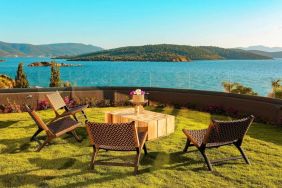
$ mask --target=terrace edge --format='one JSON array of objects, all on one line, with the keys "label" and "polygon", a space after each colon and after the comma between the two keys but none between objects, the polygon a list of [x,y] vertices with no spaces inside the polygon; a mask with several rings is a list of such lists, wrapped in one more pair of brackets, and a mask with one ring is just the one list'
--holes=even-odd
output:
[{"label": "terrace edge", "polygon": [[196,106],[198,108],[219,107],[225,109],[232,109],[244,114],[252,114],[268,123],[275,124],[282,124],[282,100],[264,97],[235,94],[212,91],[195,90],[185,89],[160,88],[146,87],[137,87],[133,86],[131,87],[79,87],[57,88],[45,88],[5,89],[0,89],[0,104],[7,104],[7,97],[10,101],[21,105],[26,102],[26,96],[30,94],[33,95],[33,99],[31,103],[32,106],[36,106],[40,100],[44,100],[47,93],[58,91],[64,96],[68,96],[72,98],[76,98],[81,100],[92,99],[103,101],[107,100],[113,103],[118,104],[129,99],[129,92],[134,88],[140,88],[149,93],[148,97],[150,105],[158,104],[171,105],[179,107]]}]

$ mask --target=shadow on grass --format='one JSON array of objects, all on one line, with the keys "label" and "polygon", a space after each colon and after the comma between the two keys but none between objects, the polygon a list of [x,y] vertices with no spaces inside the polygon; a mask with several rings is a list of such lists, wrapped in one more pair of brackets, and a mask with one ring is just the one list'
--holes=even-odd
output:
[{"label": "shadow on grass", "polygon": [[16,139],[0,139],[1,144],[5,145],[7,147],[1,151],[3,152],[1,153],[7,153],[14,154],[19,153],[24,151],[28,151],[31,145],[30,140],[29,142],[30,138],[28,137],[24,137],[26,138]]},{"label": "shadow on grass", "polygon": [[[82,162],[74,158],[62,157],[64,158],[52,159],[33,158],[29,159],[30,164],[34,164],[38,167],[36,169],[32,170],[4,175],[0,175],[0,178],[4,185],[8,187],[13,187],[29,185],[34,184],[32,185],[49,187],[48,180],[62,178],[60,179],[68,178],[74,176],[79,176],[87,174],[93,174],[93,180],[90,175],[90,178],[84,179],[80,182],[69,183],[58,187],[82,187],[92,185],[94,184],[107,182],[119,179],[124,179],[128,177],[133,176],[133,168],[128,171],[124,172],[120,172],[115,168],[110,173],[106,172],[99,172],[96,170],[89,170],[89,162]],[[142,156],[140,169],[138,175],[146,174],[156,172],[161,169],[168,170],[186,171],[191,170],[195,172],[203,171],[207,171],[207,167],[206,167],[200,157],[195,160],[189,157],[189,153],[196,152],[196,150],[192,150],[187,153],[179,152],[174,152],[170,153],[164,152],[149,152],[147,156]],[[81,169],[81,171],[58,176],[56,175],[44,175],[42,176],[31,174],[34,171],[41,170],[44,169],[55,169],[59,170],[72,169]],[[127,160],[135,155],[134,154],[130,155],[117,156]],[[193,164],[198,164],[203,163],[203,167],[199,167],[193,168]],[[220,173],[212,172],[217,176],[224,178]],[[110,152],[100,152],[107,155],[111,158]],[[128,168],[126,167],[117,167],[120,168]],[[103,168],[103,166],[99,166],[99,168]],[[137,175],[136,178],[140,178]]]},{"label": "shadow on grass", "polygon": [[[32,184],[40,186],[46,186],[46,185],[43,181],[42,183],[43,177],[37,175],[27,174],[34,171],[38,170],[40,169],[36,169],[34,170],[27,170],[22,172],[6,174],[4,175],[0,175],[0,179],[2,183],[5,187],[15,187],[24,186]],[[55,175],[53,176],[45,176],[44,179],[47,180],[53,179],[57,177]],[[39,184],[37,183],[40,182]]]},{"label": "shadow on grass", "polygon": [[[148,110],[160,113],[165,113],[165,107],[161,107],[155,106],[157,107],[148,107]],[[174,115],[172,116],[177,116],[179,114],[179,110],[181,109],[178,108],[172,107],[167,109],[169,109],[167,112],[167,114]]]},{"label": "shadow on grass", "polygon": [[[140,169],[136,178],[140,175],[154,172],[163,169],[167,169],[186,170],[188,169],[181,169],[181,167],[186,166],[184,165],[195,164],[200,162],[202,161],[196,161],[181,154],[184,154],[181,152],[168,153],[164,152],[150,152],[145,156],[143,155],[141,160],[140,163]],[[75,175],[80,175],[91,172],[93,173],[93,176],[95,176],[95,173],[99,173],[100,177],[102,175],[104,177],[101,177],[94,179],[88,180],[83,182],[79,182],[66,185],[60,187],[81,187],[92,185],[96,183],[102,183],[112,181],[116,179],[122,179],[126,178],[130,176],[134,176],[133,172],[133,168],[132,167],[132,171],[122,173],[120,172],[116,172],[112,171],[111,173],[100,173],[95,170],[92,170],[81,172]],[[133,157],[134,155],[133,153],[132,155],[128,155],[118,156],[116,157],[127,161],[128,163],[128,159]],[[193,170],[197,171],[201,170],[205,170],[204,166],[203,168],[196,168],[191,170]],[[110,152],[103,152],[103,156],[108,155],[106,154]],[[109,156],[112,160],[113,159],[109,154],[108,158]],[[99,166],[99,168],[103,168],[103,166]],[[128,168],[126,167],[118,167],[121,168]],[[145,167],[144,169],[144,166],[151,166],[149,167]],[[104,160],[102,161],[108,161],[106,160],[108,159]],[[63,178],[67,176],[63,176],[62,178]],[[99,158],[99,155],[96,157]],[[56,162],[54,161],[49,161],[52,162]],[[73,176],[74,174],[69,175]],[[179,165],[180,167],[177,166]]]},{"label": "shadow on grass", "polygon": [[0,121],[0,129],[8,128],[9,127],[13,125],[14,124],[18,123],[20,121],[13,121],[10,120],[6,121]]},{"label": "shadow on grass", "polygon": [[56,169],[61,170],[70,168],[74,169],[73,166],[75,164],[79,167],[83,166],[85,164],[83,163],[82,163],[76,159],[72,158],[67,158],[49,159],[36,158],[33,158],[29,159],[29,161],[31,164],[35,164],[36,166],[41,168],[42,169]]},{"label": "shadow on grass", "polygon": [[[6,146],[3,150],[2,148],[2,153],[6,153],[13,154],[25,152],[33,152],[45,141],[46,137],[47,136],[43,134],[38,136],[37,136],[35,141],[30,141],[30,137],[28,137],[17,139],[0,139],[1,144],[5,145]],[[60,137],[60,139],[66,140],[68,141],[66,142],[76,143],[80,144],[75,140],[74,136],[70,134],[66,134],[65,136]],[[67,144],[65,143],[61,143],[56,141],[59,140],[59,138],[53,140],[44,147],[48,147],[54,145],[58,145]],[[32,142],[36,142],[37,144],[38,145],[34,147],[30,147],[32,146]]]},{"label": "shadow on grass", "polygon": [[253,123],[250,128],[247,134],[248,135],[253,138],[268,142],[270,142],[277,145],[282,145],[282,127],[280,127],[272,125],[261,124],[257,123]]}]

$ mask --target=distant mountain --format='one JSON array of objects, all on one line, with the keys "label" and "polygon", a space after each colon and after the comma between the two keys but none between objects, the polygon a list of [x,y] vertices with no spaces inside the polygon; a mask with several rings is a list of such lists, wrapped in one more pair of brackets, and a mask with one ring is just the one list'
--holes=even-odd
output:
[{"label": "distant mountain", "polygon": [[196,47],[194,46],[178,45],[162,44],[157,45],[133,46],[113,49],[107,50],[75,56],[68,60],[101,61],[181,61],[202,60],[225,59],[271,59],[270,57],[256,54],[244,50],[238,49],[226,49],[217,47],[207,46],[200,46]]},{"label": "distant mountain", "polygon": [[255,45],[257,46],[242,47],[239,49],[248,50],[254,50],[268,52],[280,52],[282,51],[282,47],[269,47],[261,45]]},{"label": "distant mountain", "polygon": [[270,57],[275,58],[282,58],[282,51],[276,52],[268,52],[256,50],[249,50],[251,53],[255,53],[256,54]]},{"label": "distant mountain", "polygon": [[71,56],[86,53],[94,52],[104,50],[100,47],[95,46],[91,45],[87,45],[78,43],[59,43],[55,44],[37,45],[28,44],[14,43],[9,43],[1,42],[0,40],[0,57],[13,56],[45,56],[50,57],[68,55],[66,56]]}]

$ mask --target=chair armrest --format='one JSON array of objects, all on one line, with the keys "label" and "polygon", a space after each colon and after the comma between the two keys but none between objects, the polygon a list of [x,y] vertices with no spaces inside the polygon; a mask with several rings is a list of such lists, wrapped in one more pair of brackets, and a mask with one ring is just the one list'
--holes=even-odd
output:
[{"label": "chair armrest", "polygon": [[68,108],[68,112],[75,113],[82,111],[87,108],[88,108],[88,105],[80,105],[72,108]]}]

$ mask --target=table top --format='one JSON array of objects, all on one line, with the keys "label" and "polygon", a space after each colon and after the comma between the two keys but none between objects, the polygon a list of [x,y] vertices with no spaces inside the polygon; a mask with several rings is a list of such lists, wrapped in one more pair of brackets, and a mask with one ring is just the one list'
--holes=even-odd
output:
[{"label": "table top", "polygon": [[133,108],[125,108],[127,109],[122,109],[109,112],[106,113],[108,113],[130,119],[140,121],[138,120],[145,121],[150,121],[154,120],[163,119],[169,116],[173,116],[171,115],[170,115],[154,112],[145,110],[138,114],[135,113],[135,109]]}]

